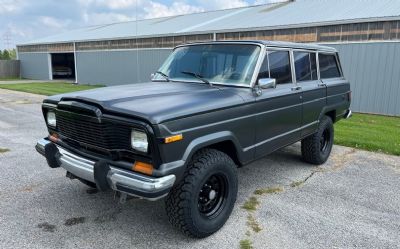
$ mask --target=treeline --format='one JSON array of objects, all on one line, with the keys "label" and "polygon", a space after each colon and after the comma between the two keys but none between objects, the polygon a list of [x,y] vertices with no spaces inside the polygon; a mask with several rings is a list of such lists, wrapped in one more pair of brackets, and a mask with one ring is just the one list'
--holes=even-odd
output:
[{"label": "treeline", "polygon": [[10,49],[12,50],[3,49],[5,50],[0,50],[0,60],[12,60],[16,59],[16,49]]}]

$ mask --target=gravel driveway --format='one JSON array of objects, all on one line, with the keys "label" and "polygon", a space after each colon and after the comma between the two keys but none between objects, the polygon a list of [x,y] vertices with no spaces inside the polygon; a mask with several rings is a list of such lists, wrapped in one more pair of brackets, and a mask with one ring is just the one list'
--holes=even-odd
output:
[{"label": "gravel driveway", "polygon": [[[344,147],[335,146],[331,157],[325,165],[318,167],[307,165],[300,160],[299,145],[295,144],[239,169],[239,193],[237,203],[227,224],[217,233],[205,239],[199,240],[186,238],[170,226],[164,211],[163,199],[154,203],[133,198],[121,205],[111,192],[101,193],[87,187],[76,180],[68,180],[63,169],[50,169],[43,158],[34,149],[36,140],[47,135],[40,108],[41,96],[15,92],[0,89],[0,248],[198,248],[240,248],[240,244],[250,243],[255,248],[400,248],[400,157],[366,152]],[[255,204],[253,212],[242,208],[243,204],[250,200]]]}]

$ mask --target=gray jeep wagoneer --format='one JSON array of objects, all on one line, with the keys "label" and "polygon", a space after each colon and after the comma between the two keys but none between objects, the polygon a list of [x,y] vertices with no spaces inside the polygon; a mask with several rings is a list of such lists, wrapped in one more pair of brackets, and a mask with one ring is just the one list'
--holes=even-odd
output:
[{"label": "gray jeep wagoneer", "polygon": [[344,78],[337,51],[329,47],[290,43],[262,41],[229,41],[200,43],[178,46],[153,76],[152,82],[104,88],[53,96],[45,99],[42,106],[49,133],[48,137],[40,140],[36,146],[37,151],[45,156],[51,168],[64,167],[69,178],[78,180],[102,190],[111,189],[120,193],[122,201],[128,195],[153,200],[165,197],[167,215],[171,223],[189,236],[205,237],[215,232],[223,226],[233,209],[238,191],[237,168],[285,146],[301,141],[301,150],[304,161],[314,164],[322,164],[328,159],[333,145],[334,130],[333,123],[351,116],[350,106],[351,94],[349,82]]}]

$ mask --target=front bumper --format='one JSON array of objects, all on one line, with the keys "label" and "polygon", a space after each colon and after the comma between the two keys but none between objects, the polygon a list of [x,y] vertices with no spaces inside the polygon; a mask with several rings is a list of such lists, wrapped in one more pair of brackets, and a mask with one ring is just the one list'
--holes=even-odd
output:
[{"label": "front bumper", "polygon": [[40,139],[37,143],[35,149],[41,154],[46,157],[48,163],[51,168],[61,167],[77,177],[94,183],[101,189],[105,189],[109,188],[134,196],[150,200],[156,200],[167,195],[174,183],[176,178],[175,175],[169,175],[157,178],[144,175],[115,167],[102,160],[96,161],[82,157],[65,149],[58,145],[46,139]]}]

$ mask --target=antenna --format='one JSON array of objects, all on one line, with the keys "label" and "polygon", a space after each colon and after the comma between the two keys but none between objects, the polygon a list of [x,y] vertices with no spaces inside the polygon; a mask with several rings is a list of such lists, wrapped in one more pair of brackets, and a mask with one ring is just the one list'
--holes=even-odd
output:
[{"label": "antenna", "polygon": [[7,29],[5,33],[3,35],[3,39],[4,47],[9,50],[12,48],[12,37],[11,33],[9,29]]}]

